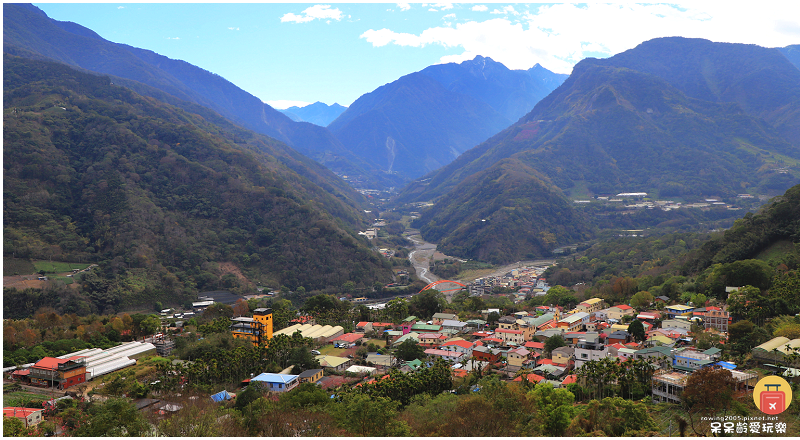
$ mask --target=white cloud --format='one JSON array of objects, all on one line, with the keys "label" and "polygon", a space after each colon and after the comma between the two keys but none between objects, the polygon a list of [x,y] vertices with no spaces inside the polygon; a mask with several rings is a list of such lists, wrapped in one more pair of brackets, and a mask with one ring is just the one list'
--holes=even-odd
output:
[{"label": "white cloud", "polygon": [[340,21],[343,15],[341,10],[334,8],[332,10],[330,5],[315,5],[306,9],[299,15],[292,13],[288,13],[281,17],[281,22],[285,22],[304,23],[312,21],[316,19],[329,21],[332,20]]},{"label": "white cloud", "polygon": [[527,69],[537,63],[557,72],[569,73],[576,62],[588,56],[611,55],[633,48],[642,42],[658,37],[677,36],[708,39],[713,41],[755,44],[767,47],[781,47],[800,42],[800,25],[790,17],[800,17],[800,2],[764,2],[753,8],[733,6],[729,3],[695,1],[679,5],[622,3],[610,4],[589,3],[585,5],[559,4],[539,7],[535,14],[528,12],[521,15],[510,6],[503,8],[502,13],[516,17],[459,23],[454,27],[433,27],[416,34],[394,32],[390,29],[368,30],[360,36],[378,48],[390,44],[413,47],[437,45],[447,48],[461,47],[463,51],[459,54],[442,57],[439,62],[459,62],[473,58],[477,55],[488,56],[512,69]]},{"label": "white cloud", "polygon": [[500,10],[496,9],[490,12],[492,14],[509,15],[513,15],[517,16],[521,14],[513,8],[515,7],[509,5],[504,7]]},{"label": "white cloud", "polygon": [[241,29],[238,27],[228,27],[229,30],[233,30],[238,31]]},{"label": "white cloud", "polygon": [[471,8],[472,11],[480,12],[484,12],[488,11],[488,7],[485,5],[476,5]]},{"label": "white cloud", "polygon": [[118,9],[125,9],[125,6],[118,6]]},{"label": "white cloud", "polygon": [[276,100],[272,101],[263,101],[275,109],[281,110],[286,109],[290,107],[296,106],[301,108],[306,106],[312,104],[311,102],[302,101],[284,100]]},{"label": "white cloud", "polygon": [[401,11],[405,11],[410,10],[411,7],[409,3],[398,3],[397,6]]},{"label": "white cloud", "polygon": [[427,4],[423,3],[422,6],[425,7],[429,7],[428,11],[435,12],[443,11],[448,10],[453,8],[453,4],[451,3],[443,3]]},{"label": "white cloud", "polygon": [[456,14],[452,13],[450,14],[448,14],[443,17],[443,19],[452,18],[456,18]]},{"label": "white cloud", "polygon": [[180,37],[168,37],[165,39],[176,40],[180,40]]}]

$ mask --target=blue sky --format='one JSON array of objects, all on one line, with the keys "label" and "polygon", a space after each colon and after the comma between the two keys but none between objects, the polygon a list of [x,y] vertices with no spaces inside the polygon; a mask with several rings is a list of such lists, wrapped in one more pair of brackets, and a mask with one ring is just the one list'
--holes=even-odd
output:
[{"label": "blue sky", "polygon": [[682,4],[635,3],[631,2],[531,4],[513,3],[410,3],[238,3],[34,3],[53,19],[79,23],[111,41],[148,49],[171,58],[183,60],[217,74],[277,108],[319,101],[349,106],[356,98],[400,77],[440,62],[460,62],[483,54],[513,69],[527,69],[538,63],[551,70],[565,74],[585,56],[606,57],[631,48],[651,38],[667,36],[699,37],[716,41],[756,44],[767,47],[780,47],[800,43],[800,2],[787,0],[752,2],[693,1]]}]

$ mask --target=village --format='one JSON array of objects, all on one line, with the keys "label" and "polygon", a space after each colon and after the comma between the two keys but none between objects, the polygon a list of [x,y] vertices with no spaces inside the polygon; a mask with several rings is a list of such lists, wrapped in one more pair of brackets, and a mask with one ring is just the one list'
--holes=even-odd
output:
[{"label": "village", "polygon": [[[548,383],[554,388],[569,389],[571,384],[589,385],[588,366],[605,361],[625,365],[635,361],[648,365],[650,400],[679,404],[691,373],[703,369],[728,369],[734,380],[736,393],[752,393],[760,377],[758,372],[741,369],[729,360],[723,360],[719,345],[725,342],[732,319],[725,307],[679,304],[659,296],[648,306],[637,309],[627,304],[610,305],[600,298],[588,298],[571,307],[543,305],[524,310],[524,299],[546,295],[550,288],[542,275],[546,267],[519,267],[502,276],[479,278],[464,289],[473,297],[489,296],[500,287],[521,308],[508,314],[501,308],[487,308],[475,313],[437,312],[428,317],[408,316],[395,322],[373,321],[353,322],[352,331],[346,332],[343,326],[318,324],[313,314],[298,315],[284,328],[273,328],[273,309],[259,307],[244,315],[229,318],[228,330],[234,339],[247,341],[255,347],[268,345],[276,336],[302,337],[319,367],[299,371],[293,364],[279,372],[263,372],[240,378],[240,390],[224,389],[207,397],[215,402],[230,400],[250,385],[275,396],[292,390],[307,382],[327,389],[345,385],[355,387],[388,379],[392,371],[411,373],[431,366],[439,358],[448,365],[454,382],[473,374],[497,374],[504,382]],[[161,329],[155,334],[105,350],[91,348],[55,357],[46,357],[33,364],[3,369],[5,376],[20,384],[48,389],[67,398],[79,396],[78,390],[89,381],[106,383],[104,376],[125,370],[150,356],[170,358],[177,338],[186,337],[184,320],[163,319]],[[778,373],[798,374],[796,355],[800,340],[777,337],[752,349],[753,359]],[[160,397],[155,391],[135,401],[141,410],[167,414],[180,411],[182,405]],[[44,421],[43,408],[4,408],[6,416],[24,419],[27,427]],[[191,319],[215,303],[209,299],[194,303],[194,312],[163,313],[168,318]],[[712,335],[716,346],[698,348],[697,332]],[[402,348],[416,348],[412,359]],[[157,391],[157,381],[149,384]]]}]

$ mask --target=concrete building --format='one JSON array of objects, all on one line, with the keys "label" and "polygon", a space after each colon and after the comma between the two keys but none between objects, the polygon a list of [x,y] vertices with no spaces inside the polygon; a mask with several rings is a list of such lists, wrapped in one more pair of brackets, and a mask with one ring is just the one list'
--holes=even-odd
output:
[{"label": "concrete building", "polygon": [[230,330],[234,338],[239,339],[245,339],[251,342],[255,347],[265,343],[273,337],[273,322],[272,309],[268,308],[258,308],[253,311],[253,317],[243,317],[231,318]]}]

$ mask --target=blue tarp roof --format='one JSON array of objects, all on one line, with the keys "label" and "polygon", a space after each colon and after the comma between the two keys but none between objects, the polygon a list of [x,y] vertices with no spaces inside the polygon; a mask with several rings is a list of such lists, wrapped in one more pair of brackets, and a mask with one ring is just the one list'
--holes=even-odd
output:
[{"label": "blue tarp roof", "polygon": [[213,401],[216,402],[220,402],[224,400],[229,400],[233,398],[226,390],[222,391],[211,396],[210,396]]},{"label": "blue tarp roof", "polygon": [[716,363],[724,368],[732,370],[736,368],[736,365],[732,363],[720,361]]}]

